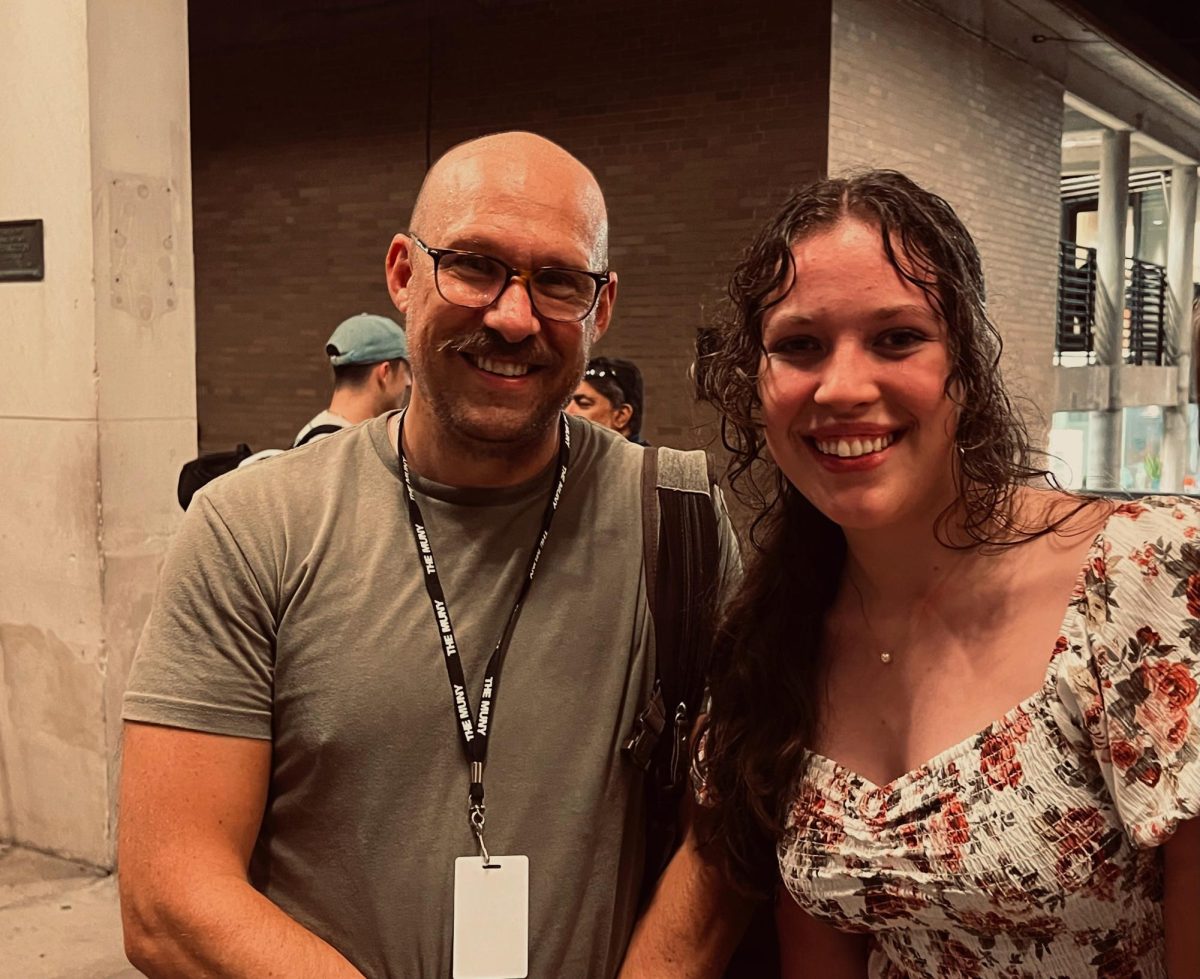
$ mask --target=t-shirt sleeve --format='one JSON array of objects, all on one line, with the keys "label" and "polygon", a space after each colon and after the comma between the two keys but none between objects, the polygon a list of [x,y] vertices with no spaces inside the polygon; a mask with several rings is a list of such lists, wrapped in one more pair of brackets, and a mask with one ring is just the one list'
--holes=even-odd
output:
[{"label": "t-shirt sleeve", "polygon": [[264,566],[261,550],[251,549],[258,556],[256,569],[207,494],[199,494],[193,501],[168,552],[153,607],[139,643],[123,704],[123,719],[220,734],[261,739],[271,738],[275,619],[267,593],[274,576]]},{"label": "t-shirt sleeve", "polygon": [[1111,535],[1102,554],[1093,558],[1085,585],[1089,634],[1084,656],[1071,672],[1070,684],[1086,731],[1125,830],[1138,847],[1155,847],[1169,840],[1180,823],[1200,815],[1200,551],[1200,512],[1194,502],[1182,500],[1152,505],[1130,504],[1137,516],[1122,518],[1136,534]]}]

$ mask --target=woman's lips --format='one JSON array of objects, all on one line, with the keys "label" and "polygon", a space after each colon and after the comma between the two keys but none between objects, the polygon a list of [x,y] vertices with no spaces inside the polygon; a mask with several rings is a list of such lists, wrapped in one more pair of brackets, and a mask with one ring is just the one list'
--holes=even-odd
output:
[{"label": "woman's lips", "polygon": [[822,454],[844,459],[860,457],[875,452],[881,452],[893,443],[898,436],[897,431],[879,435],[862,434],[810,439]]},{"label": "woman's lips", "polygon": [[834,437],[804,437],[805,442],[816,459],[823,468],[834,473],[861,472],[876,468],[884,463],[904,434],[903,429],[887,433],[877,434],[862,433],[855,435],[847,434]]}]

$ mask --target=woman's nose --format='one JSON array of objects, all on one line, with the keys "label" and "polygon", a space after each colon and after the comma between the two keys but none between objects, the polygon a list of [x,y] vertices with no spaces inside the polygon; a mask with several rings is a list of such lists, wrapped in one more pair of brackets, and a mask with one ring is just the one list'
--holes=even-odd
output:
[{"label": "woman's nose", "polygon": [[878,397],[878,388],[874,375],[872,360],[866,353],[851,345],[844,344],[834,348],[822,364],[817,389],[814,395],[814,401],[819,404],[842,408],[869,402]]}]

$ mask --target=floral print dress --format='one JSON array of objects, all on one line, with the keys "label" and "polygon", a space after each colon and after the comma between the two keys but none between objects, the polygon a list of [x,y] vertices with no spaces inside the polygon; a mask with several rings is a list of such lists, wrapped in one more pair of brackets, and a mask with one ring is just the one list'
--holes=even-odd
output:
[{"label": "floral print dress", "polygon": [[842,929],[871,933],[869,977],[1102,977],[1124,979],[1164,977],[1161,846],[1182,822],[1200,815],[1200,506],[1191,500],[1163,498],[1119,506],[1094,541],[1069,606],[1041,689],[990,727],[882,787],[813,752],[798,782],[777,854],[783,882],[802,909]]}]

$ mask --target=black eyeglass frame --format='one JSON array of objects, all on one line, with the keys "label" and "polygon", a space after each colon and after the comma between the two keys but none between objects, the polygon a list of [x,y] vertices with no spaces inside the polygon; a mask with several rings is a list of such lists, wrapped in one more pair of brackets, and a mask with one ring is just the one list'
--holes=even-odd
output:
[{"label": "black eyeglass frame", "polygon": [[[563,320],[557,317],[545,317],[558,322],[581,322],[593,312],[598,302],[601,291],[611,280],[611,270],[600,272],[569,267],[547,266],[531,269],[522,269],[511,266],[497,257],[483,253],[455,249],[431,247],[409,230],[405,235],[433,260],[435,287],[442,299],[449,303],[466,308],[486,308],[496,302],[507,289],[515,277],[523,282],[532,307],[539,315],[546,316],[539,310],[532,288],[533,277],[543,271],[567,272],[584,275],[594,280],[595,290],[587,310],[574,320]],[[439,274],[439,265],[442,257],[448,255],[459,255],[479,257],[494,262],[506,271],[507,275],[495,297],[487,303],[472,305],[457,302],[448,298],[441,289]]]}]

